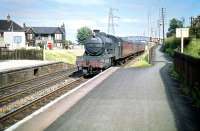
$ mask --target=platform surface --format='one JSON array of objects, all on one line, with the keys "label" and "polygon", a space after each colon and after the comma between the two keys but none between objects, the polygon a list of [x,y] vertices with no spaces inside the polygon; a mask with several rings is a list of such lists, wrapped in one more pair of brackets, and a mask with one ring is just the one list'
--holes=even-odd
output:
[{"label": "platform surface", "polygon": [[36,66],[39,66],[47,64],[56,63],[51,61],[34,60],[3,60],[1,61],[0,62],[0,72],[4,72],[14,70],[25,68]]},{"label": "platform surface", "polygon": [[61,116],[52,124],[45,131],[174,131],[178,130],[177,128],[179,120],[175,117],[171,105],[171,101],[168,96],[165,83],[161,71],[168,61],[164,57],[162,53],[157,48],[156,52],[156,56],[154,60],[155,64],[154,66],[146,68],[121,68],[115,72],[89,93],[68,111]]}]

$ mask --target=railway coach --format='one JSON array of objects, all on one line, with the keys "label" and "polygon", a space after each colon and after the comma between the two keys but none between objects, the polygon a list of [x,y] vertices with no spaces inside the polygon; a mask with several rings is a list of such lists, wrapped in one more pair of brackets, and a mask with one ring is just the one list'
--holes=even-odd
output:
[{"label": "railway coach", "polygon": [[130,41],[125,38],[121,37],[118,37],[101,32],[98,30],[94,30],[94,35],[90,38],[87,41],[84,46],[85,48],[85,52],[83,56],[81,56],[77,57],[77,61],[76,62],[78,69],[81,69],[85,75],[93,74],[101,72],[103,70],[108,68],[113,65],[125,63],[127,59],[128,59],[132,56],[137,55],[140,53],[144,52],[145,48],[145,44],[140,42],[134,42]]}]

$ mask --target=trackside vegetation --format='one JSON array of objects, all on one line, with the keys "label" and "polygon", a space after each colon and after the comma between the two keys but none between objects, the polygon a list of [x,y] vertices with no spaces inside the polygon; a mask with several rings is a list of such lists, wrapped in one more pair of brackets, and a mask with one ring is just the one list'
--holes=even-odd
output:
[{"label": "trackside vegetation", "polygon": [[184,54],[185,53],[194,57],[200,58],[200,37],[199,39],[193,38],[190,42],[186,47],[184,50]]},{"label": "trackside vegetation", "polygon": [[139,61],[137,61],[132,65],[130,66],[133,67],[147,67],[151,66],[148,62],[148,56],[145,52],[138,60]]},{"label": "trackside vegetation", "polygon": [[126,67],[148,67],[152,65],[150,63],[149,65],[148,58],[148,53],[145,52],[145,53],[141,55],[134,59],[136,60],[132,61],[125,66]]}]

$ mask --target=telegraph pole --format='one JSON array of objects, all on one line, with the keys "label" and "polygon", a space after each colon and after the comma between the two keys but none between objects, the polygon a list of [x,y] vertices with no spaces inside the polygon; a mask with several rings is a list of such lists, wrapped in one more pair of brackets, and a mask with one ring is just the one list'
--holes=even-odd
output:
[{"label": "telegraph pole", "polygon": [[111,8],[109,9],[108,22],[108,30],[107,32],[109,35],[112,31],[113,36],[115,33],[115,26],[114,19],[116,18],[120,18],[118,16],[114,16],[113,12],[115,11],[113,10],[119,11],[117,9]]},{"label": "telegraph pole", "polygon": [[165,44],[165,8],[162,8],[161,10],[161,14],[162,24],[163,38],[163,44]]},{"label": "telegraph pole", "polygon": [[161,19],[158,19],[157,24],[158,29],[158,33],[159,45],[161,42],[161,28],[162,22],[161,24]]}]

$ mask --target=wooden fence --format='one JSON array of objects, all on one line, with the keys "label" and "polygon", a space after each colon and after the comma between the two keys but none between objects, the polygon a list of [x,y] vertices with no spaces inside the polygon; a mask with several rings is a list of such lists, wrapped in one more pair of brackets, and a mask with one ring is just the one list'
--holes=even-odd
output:
[{"label": "wooden fence", "polygon": [[200,87],[200,59],[198,58],[193,57],[188,55],[177,52],[175,52],[174,57],[174,63],[175,69],[181,76],[187,85],[188,85],[192,87]]},{"label": "wooden fence", "polygon": [[14,59],[12,60],[23,59],[38,60],[43,60],[43,50],[29,49],[28,50],[24,49],[9,50],[5,49],[0,49],[0,60],[9,60]]}]

